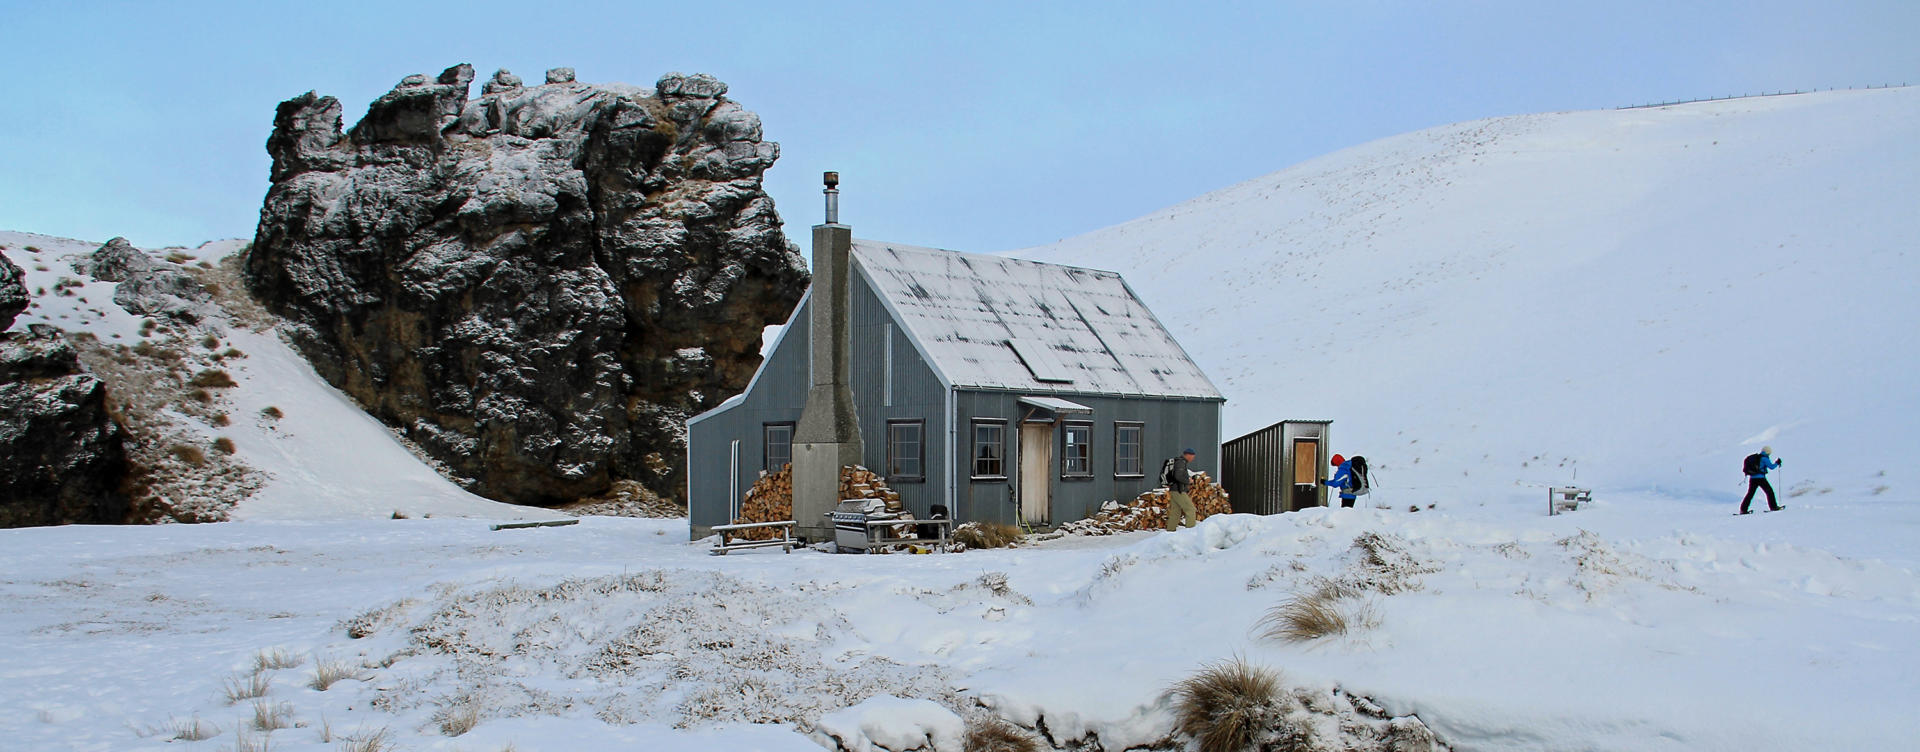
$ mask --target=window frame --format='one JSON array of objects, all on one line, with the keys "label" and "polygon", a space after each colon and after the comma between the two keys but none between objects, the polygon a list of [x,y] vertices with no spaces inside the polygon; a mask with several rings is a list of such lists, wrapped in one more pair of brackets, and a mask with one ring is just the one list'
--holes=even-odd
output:
[{"label": "window frame", "polygon": [[[1146,477],[1144,453],[1146,423],[1142,421],[1116,421],[1114,435],[1114,478],[1135,479]],[[1138,430],[1137,441],[1131,444],[1135,449],[1136,455],[1133,459],[1138,463],[1136,472],[1124,472],[1121,451],[1128,443],[1122,440],[1123,432],[1129,429]]]},{"label": "window frame", "polygon": [[[1004,482],[1010,478],[1006,474],[1007,459],[1006,454],[1006,444],[1008,420],[997,418],[972,418],[970,422],[969,458],[970,480],[978,482]],[[998,453],[994,460],[999,463],[999,474],[981,474],[980,451],[983,445],[979,429],[984,427],[991,427],[998,430]]]},{"label": "window frame", "polygon": [[[926,438],[925,425],[926,421],[922,417],[912,419],[890,419],[886,421],[886,441],[887,481],[892,482],[924,482],[926,478],[925,473]],[[912,459],[917,464],[918,472],[910,474],[896,472],[896,460],[900,458],[895,454],[896,444],[894,432],[895,427],[913,426],[916,430],[915,440],[916,454]]]},{"label": "window frame", "polygon": [[[1062,420],[1061,433],[1062,451],[1061,449],[1060,478],[1070,480],[1091,480],[1094,476],[1092,464],[1093,456],[1094,422],[1090,420]],[[1073,458],[1071,435],[1077,431],[1083,432],[1085,441],[1079,459],[1083,466],[1078,472],[1072,469]]]},{"label": "window frame", "polygon": [[[790,465],[793,460],[794,435],[796,430],[796,422],[790,421],[763,422],[762,447],[763,472],[770,475],[779,473],[785,465]],[[772,431],[778,428],[786,428],[786,460],[781,467],[772,467],[773,456],[770,449],[776,444],[772,439]]]}]

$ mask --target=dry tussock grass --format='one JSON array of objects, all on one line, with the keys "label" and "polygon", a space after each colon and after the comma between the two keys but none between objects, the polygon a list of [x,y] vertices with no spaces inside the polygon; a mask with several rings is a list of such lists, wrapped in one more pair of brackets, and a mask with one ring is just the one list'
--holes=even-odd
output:
[{"label": "dry tussock grass", "polygon": [[188,720],[170,722],[168,730],[169,740],[195,742],[207,740],[219,735],[221,731],[220,726],[204,721],[196,716]]},{"label": "dry tussock grass", "polygon": [[344,735],[338,747],[339,752],[387,752],[392,749],[391,734],[389,729],[384,727],[371,731],[361,730],[348,735]]},{"label": "dry tussock grass", "polygon": [[482,719],[478,702],[470,696],[464,696],[455,700],[451,705],[441,708],[435,715],[435,720],[444,735],[450,737],[462,736],[477,726]]},{"label": "dry tussock grass", "polygon": [[254,703],[251,725],[256,730],[266,732],[292,727],[294,723],[294,709],[291,703],[275,703],[262,701]]},{"label": "dry tussock grass", "polygon": [[963,741],[963,752],[1040,752],[1040,747],[1033,737],[1000,718],[984,714],[978,714],[967,719]]},{"label": "dry tussock grass", "polygon": [[297,667],[303,663],[302,659],[283,649],[262,650],[255,656],[254,665],[254,673],[260,673],[266,671],[287,669]]},{"label": "dry tussock grass", "polygon": [[230,677],[225,683],[224,694],[230,704],[237,704],[243,701],[263,697],[269,693],[271,686],[270,678],[256,670],[252,675]]},{"label": "dry tussock grass", "polygon": [[952,533],[952,539],[971,549],[983,549],[1007,547],[1019,543],[1025,536],[1021,529],[1011,524],[987,522],[969,522],[956,527]]},{"label": "dry tussock grass", "polygon": [[309,687],[318,691],[325,691],[339,681],[354,679],[361,679],[363,676],[359,669],[344,662],[329,660],[317,661],[314,674],[308,684]]},{"label": "dry tussock grass", "polygon": [[1372,604],[1359,600],[1365,593],[1354,584],[1319,577],[1308,589],[1296,593],[1268,612],[1259,624],[1265,627],[1262,633],[1265,638],[1294,642],[1303,642],[1346,633],[1353,629],[1373,626],[1376,620]]},{"label": "dry tussock grass", "polygon": [[1193,676],[1178,683],[1173,690],[1178,728],[1196,740],[1200,752],[1232,752],[1251,748],[1257,733],[1279,716],[1278,703],[1282,691],[1278,672],[1248,664],[1244,659],[1235,658],[1206,666]]}]

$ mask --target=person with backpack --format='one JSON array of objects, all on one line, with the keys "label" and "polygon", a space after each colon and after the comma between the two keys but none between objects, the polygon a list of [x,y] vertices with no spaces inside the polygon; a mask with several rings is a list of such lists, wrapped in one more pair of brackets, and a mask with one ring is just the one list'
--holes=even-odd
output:
[{"label": "person with backpack", "polygon": [[1164,529],[1171,532],[1183,524],[1187,527],[1197,527],[1198,514],[1189,494],[1191,479],[1190,463],[1197,453],[1191,448],[1186,448],[1180,456],[1166,460],[1163,464],[1160,481],[1169,489],[1169,501]]},{"label": "person with backpack", "polygon": [[1321,481],[1325,485],[1338,489],[1342,508],[1351,508],[1355,506],[1358,496],[1367,494],[1371,488],[1364,457],[1356,456],[1350,460],[1336,453],[1331,459],[1331,464],[1338,469],[1333,478]]},{"label": "person with backpack", "polygon": [[1757,490],[1764,490],[1770,511],[1778,511],[1784,508],[1776,503],[1776,495],[1766,476],[1769,471],[1779,467],[1784,463],[1771,457],[1771,446],[1763,446],[1761,452],[1746,456],[1743,465],[1743,471],[1748,477],[1748,489],[1740,507],[1739,514],[1749,514],[1751,502]]}]

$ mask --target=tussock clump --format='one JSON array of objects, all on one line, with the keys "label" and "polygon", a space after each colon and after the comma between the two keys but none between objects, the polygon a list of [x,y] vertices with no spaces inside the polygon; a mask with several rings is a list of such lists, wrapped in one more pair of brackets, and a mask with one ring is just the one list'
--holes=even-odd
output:
[{"label": "tussock clump", "polygon": [[1018,544],[1025,538],[1024,532],[1016,526],[1004,523],[984,522],[969,522],[955,527],[952,533],[952,539],[970,549],[986,549],[1008,547]]},{"label": "tussock clump", "polygon": [[298,667],[305,660],[287,651],[280,649],[264,650],[254,656],[254,670],[256,674],[271,670],[280,670]]},{"label": "tussock clump", "polygon": [[236,444],[229,438],[224,436],[216,438],[212,445],[214,449],[222,454],[231,455],[236,452]]},{"label": "tussock clump", "polygon": [[225,684],[224,694],[230,704],[237,704],[241,702],[266,696],[271,691],[271,678],[257,671],[251,675],[230,677]]},{"label": "tussock clump", "polygon": [[1324,637],[1345,634],[1356,628],[1373,626],[1375,620],[1371,606],[1363,602],[1344,599],[1334,596],[1327,591],[1313,591],[1294,595],[1269,611],[1259,624],[1265,627],[1262,633],[1265,638],[1296,642],[1310,641]]},{"label": "tussock clump", "polygon": [[278,408],[270,405],[261,409],[260,414],[261,416],[270,420],[278,420],[284,417],[284,413]]},{"label": "tussock clump", "polygon": [[364,729],[342,736],[342,740],[337,748],[341,752],[387,752],[393,749],[390,730],[386,727],[382,727],[376,730],[369,731]]},{"label": "tussock clump", "polygon": [[472,697],[460,697],[434,714],[434,720],[443,734],[449,737],[457,737],[466,734],[481,723],[481,714],[479,704]]},{"label": "tussock clump", "polygon": [[197,716],[185,721],[171,721],[168,730],[168,739],[172,741],[181,741],[196,742],[203,741],[216,737],[221,733],[221,729],[218,725],[202,720]]},{"label": "tussock clump", "polygon": [[1004,720],[982,713],[967,718],[963,740],[963,752],[1040,752],[1041,748],[1033,736]]},{"label": "tussock clump", "polygon": [[325,691],[340,681],[362,679],[363,676],[358,668],[341,661],[322,660],[316,663],[315,672],[307,686],[318,691]]},{"label": "tussock clump", "polygon": [[228,372],[222,369],[203,369],[194,375],[189,382],[192,386],[204,388],[231,388],[238,385]]},{"label": "tussock clump", "polygon": [[1178,683],[1173,690],[1178,730],[1194,739],[1200,752],[1234,752],[1255,748],[1256,737],[1278,725],[1283,713],[1280,703],[1282,691],[1278,672],[1248,664],[1242,659],[1236,658],[1207,666],[1193,676]]},{"label": "tussock clump", "polygon": [[205,466],[207,460],[205,452],[197,447],[184,444],[175,444],[169,449],[169,453],[175,458],[190,466],[197,467]]},{"label": "tussock clump", "polygon": [[275,703],[262,701],[254,703],[251,727],[259,731],[269,731],[292,727],[294,723],[294,710],[291,703]]}]

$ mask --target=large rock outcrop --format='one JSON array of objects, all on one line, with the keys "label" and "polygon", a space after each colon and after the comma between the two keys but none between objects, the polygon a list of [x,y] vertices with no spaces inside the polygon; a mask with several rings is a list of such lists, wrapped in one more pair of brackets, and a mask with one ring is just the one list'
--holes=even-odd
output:
[{"label": "large rock outcrop", "polygon": [[272,180],[245,271],[254,294],[294,323],[291,335],[320,373],[493,499],[551,504],[601,492],[620,479],[634,479],[666,497],[679,498],[684,490],[684,418],[742,389],[758,365],[762,327],[785,320],[807,283],[803,258],[787,239],[760,179],[779,154],[776,144],[762,140],[759,118],[725,97],[726,85],[706,75],[662,77],[654,89],[577,83],[570,69],[555,69],[536,87],[500,70],[469,100],[472,67],[462,64],[436,77],[410,76],[372,104],[365,118],[343,134],[338,100],[309,93],[280,104],[268,144]]},{"label": "large rock outcrop", "polygon": [[26,331],[0,335],[0,459],[0,527],[82,523],[121,523],[129,506],[119,487],[128,470],[122,431],[108,413],[105,385],[81,367],[75,351],[54,328],[36,323]]},{"label": "large rock outcrop", "polygon": [[30,296],[25,284],[25,272],[4,255],[0,255],[0,334],[11,327],[17,316],[28,308],[30,303]]}]

